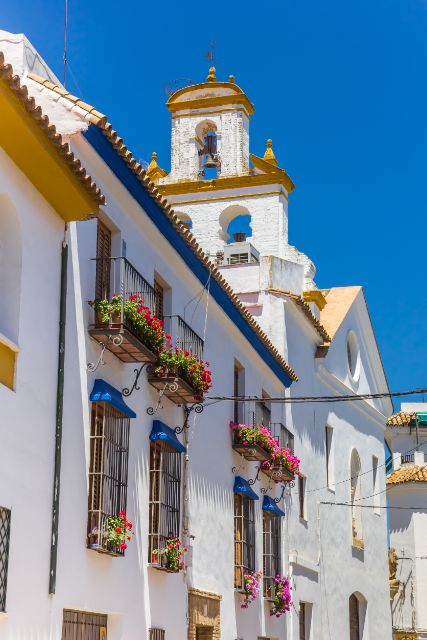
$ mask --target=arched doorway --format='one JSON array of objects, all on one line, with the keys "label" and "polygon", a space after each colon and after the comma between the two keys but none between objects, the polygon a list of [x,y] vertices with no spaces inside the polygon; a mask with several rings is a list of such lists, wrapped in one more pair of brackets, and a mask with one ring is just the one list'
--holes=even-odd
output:
[{"label": "arched doorway", "polygon": [[360,640],[360,632],[359,609],[359,601],[356,595],[352,594],[349,599],[349,630],[350,634],[349,636],[350,640]]}]

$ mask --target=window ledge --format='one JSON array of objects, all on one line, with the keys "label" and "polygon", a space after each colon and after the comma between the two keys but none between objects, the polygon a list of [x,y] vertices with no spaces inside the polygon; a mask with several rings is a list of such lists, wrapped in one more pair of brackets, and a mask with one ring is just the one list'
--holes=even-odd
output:
[{"label": "window ledge", "polygon": [[0,620],[5,619],[8,617],[8,612],[1,612],[0,610]]}]

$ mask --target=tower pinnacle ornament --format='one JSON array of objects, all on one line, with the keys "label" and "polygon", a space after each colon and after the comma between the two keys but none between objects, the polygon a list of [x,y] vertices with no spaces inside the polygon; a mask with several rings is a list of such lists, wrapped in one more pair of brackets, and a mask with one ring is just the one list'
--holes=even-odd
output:
[{"label": "tower pinnacle ornament", "polygon": [[216,71],[215,67],[210,67],[209,72],[207,79],[208,82],[215,82],[216,80]]},{"label": "tower pinnacle ornament", "polygon": [[272,139],[268,139],[267,142],[267,146],[263,159],[271,164],[276,165],[278,164],[277,160],[273,151],[272,146],[273,144]]}]

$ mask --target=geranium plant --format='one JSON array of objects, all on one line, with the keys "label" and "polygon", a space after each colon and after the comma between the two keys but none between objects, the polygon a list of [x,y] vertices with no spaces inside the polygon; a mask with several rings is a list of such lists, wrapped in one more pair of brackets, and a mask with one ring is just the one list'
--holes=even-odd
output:
[{"label": "geranium plant", "polygon": [[290,472],[295,474],[299,474],[299,469],[300,459],[296,456],[292,454],[289,448],[280,446],[277,440],[272,434],[267,426],[238,424],[231,421],[230,428],[234,431],[236,439],[243,444],[257,444],[269,454],[270,458],[262,463],[262,469],[269,469],[273,466],[282,466]]},{"label": "geranium plant", "polygon": [[104,536],[105,541],[112,546],[124,551],[127,547],[127,542],[131,540],[134,535],[132,522],[127,517],[125,512],[121,511],[117,516],[109,516],[107,520]]},{"label": "geranium plant", "polygon": [[263,575],[261,571],[255,571],[244,575],[244,600],[241,606],[241,608],[247,609],[249,605],[259,596],[260,590],[260,582]]},{"label": "geranium plant", "polygon": [[278,618],[285,613],[290,611],[290,608],[292,604],[291,589],[290,583],[288,577],[282,577],[277,574],[274,580],[275,592],[274,601],[269,614]]},{"label": "geranium plant", "polygon": [[165,568],[172,572],[178,572],[186,567],[183,558],[184,554],[187,553],[188,549],[181,546],[181,542],[179,538],[171,538],[166,541],[166,545],[164,549],[156,549],[152,551],[153,556],[161,558],[164,557],[165,561]]},{"label": "geranium plant", "polygon": [[159,376],[168,374],[179,375],[190,384],[198,396],[202,397],[212,386],[211,372],[208,368],[210,363],[205,362],[190,352],[168,344],[164,348],[158,355],[158,363],[154,370],[154,374]]},{"label": "geranium plant", "polygon": [[123,315],[133,326],[137,331],[144,335],[144,342],[153,352],[158,353],[164,347],[165,339],[165,334],[163,328],[163,322],[156,317],[147,306],[144,305],[144,299],[136,294],[130,295],[128,299],[123,302],[122,294],[113,294],[110,301],[106,299],[97,299],[88,302],[99,316],[102,323],[112,322],[117,322],[117,316],[121,314],[122,307],[123,305]]}]

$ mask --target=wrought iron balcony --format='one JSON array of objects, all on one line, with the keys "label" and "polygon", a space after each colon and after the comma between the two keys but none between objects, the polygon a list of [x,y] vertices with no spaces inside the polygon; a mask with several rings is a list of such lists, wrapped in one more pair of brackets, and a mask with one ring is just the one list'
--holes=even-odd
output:
[{"label": "wrought iron balcony", "polygon": [[411,454],[402,454],[401,457],[401,464],[410,463],[414,463],[414,458],[415,460],[414,453],[409,453]]},{"label": "wrought iron balcony", "polygon": [[106,320],[102,318],[100,313],[95,311],[93,321],[89,329],[90,335],[124,362],[154,362],[156,358],[151,349],[147,345],[141,330],[133,324],[130,318],[126,316],[125,307],[126,303],[135,295],[143,299],[143,305],[147,307],[154,313],[156,304],[156,293],[154,289],[126,258],[121,257],[95,258],[96,266],[95,301],[103,300],[112,302],[114,296],[119,296],[118,310],[111,314],[110,318]]},{"label": "wrought iron balcony", "polygon": [[168,315],[164,317],[164,325],[166,333],[171,334],[176,345],[181,349],[187,351],[201,359],[203,358],[204,341],[186,322],[180,315]]}]

